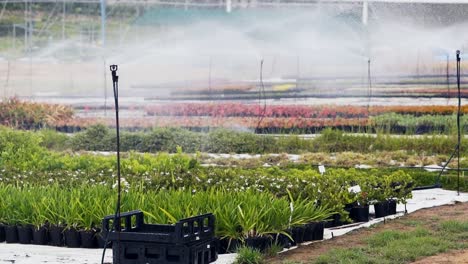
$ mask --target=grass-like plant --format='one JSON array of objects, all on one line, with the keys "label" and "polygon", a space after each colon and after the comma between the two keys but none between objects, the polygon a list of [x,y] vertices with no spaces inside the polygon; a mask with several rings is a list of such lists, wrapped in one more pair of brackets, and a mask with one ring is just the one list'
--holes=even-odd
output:
[{"label": "grass-like plant", "polygon": [[264,262],[264,257],[261,252],[257,249],[255,249],[248,247],[242,247],[238,249],[237,254],[238,254],[236,258],[234,263],[237,264],[263,264]]}]

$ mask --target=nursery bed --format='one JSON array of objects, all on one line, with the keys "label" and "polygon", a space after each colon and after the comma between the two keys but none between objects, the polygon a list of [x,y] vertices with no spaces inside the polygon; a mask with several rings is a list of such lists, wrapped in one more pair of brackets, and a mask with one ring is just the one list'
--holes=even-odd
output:
[{"label": "nursery bed", "polygon": [[[68,263],[83,264],[99,264],[101,259],[102,249],[84,249],[62,248],[46,246],[11,244],[0,243],[0,263],[29,264],[37,264],[41,263],[56,264]],[[440,189],[431,189],[427,190],[413,191],[413,198],[408,201],[407,207],[408,214],[421,209],[455,203],[456,201],[463,202],[468,202],[468,193],[461,193],[458,197],[456,192]],[[379,222],[384,221],[384,217],[357,225],[347,226],[331,229],[325,229],[324,239],[329,239],[333,236],[339,236],[359,228],[368,227]],[[235,254],[218,255],[219,257],[215,264],[229,264],[234,262]],[[399,204],[397,209],[399,214],[387,217],[385,219],[395,218],[403,215],[405,209],[404,205]],[[111,263],[112,250],[108,249],[106,253],[106,262]],[[288,250],[295,250],[293,248]]]}]

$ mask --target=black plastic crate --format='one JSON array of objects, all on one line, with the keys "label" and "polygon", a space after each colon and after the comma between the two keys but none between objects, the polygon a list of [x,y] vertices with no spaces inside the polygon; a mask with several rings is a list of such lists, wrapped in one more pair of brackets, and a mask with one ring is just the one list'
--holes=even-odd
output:
[{"label": "black plastic crate", "polygon": [[217,252],[218,251],[217,244],[213,238],[212,240],[189,244],[174,244],[162,243],[140,242],[114,242],[113,247],[113,263],[126,264],[139,264],[143,263],[148,264],[207,264],[216,261],[218,257]]},{"label": "black plastic crate", "polygon": [[206,240],[211,240],[214,238],[215,222],[215,217],[210,213],[179,220],[175,225],[149,224],[145,224],[143,212],[137,210],[135,211],[121,213],[120,218],[114,220],[114,215],[106,216],[103,220],[102,225],[104,234],[108,233],[111,225],[114,225],[114,231],[120,228],[120,232],[113,231],[109,233],[109,240],[114,242],[118,240],[122,242],[147,242],[156,243],[179,244],[186,244],[200,242]]}]

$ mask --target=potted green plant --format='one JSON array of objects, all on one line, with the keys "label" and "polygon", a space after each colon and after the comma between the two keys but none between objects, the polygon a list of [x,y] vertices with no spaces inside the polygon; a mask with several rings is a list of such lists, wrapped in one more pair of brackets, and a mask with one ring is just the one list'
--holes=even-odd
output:
[{"label": "potted green plant", "polygon": [[368,194],[372,194],[373,188],[374,182],[375,184],[375,179],[369,175],[362,177],[356,176],[356,184],[349,189],[351,193],[355,193],[356,199],[357,204],[352,207],[350,214],[350,218],[355,222],[365,222],[369,221],[369,203],[373,198]]},{"label": "potted green plant", "polygon": [[242,235],[241,239],[246,246],[256,248],[261,251],[265,251],[271,244],[272,239],[269,234],[268,225],[265,220],[274,205],[267,203],[270,194],[258,193],[249,190],[248,192],[241,196],[241,201],[237,206],[239,217],[239,224],[242,230]]},{"label": "potted green plant", "polygon": [[49,242],[48,235],[48,220],[45,213],[46,212],[45,207],[46,202],[47,204],[47,200],[44,196],[42,199],[36,199],[33,203],[33,212],[31,216],[31,224],[33,225],[32,238],[32,243],[38,245],[45,245]]},{"label": "potted green plant", "polygon": [[390,190],[387,176],[373,176],[369,178],[370,184],[368,190],[368,197],[370,204],[373,204],[376,218],[388,216],[388,199],[391,194]]},{"label": "potted green plant", "polygon": [[98,228],[96,228],[96,223],[100,223],[99,218],[96,218],[92,211],[96,208],[90,204],[87,204],[87,206],[82,206],[81,211],[77,220],[78,231],[82,248],[97,248],[97,242],[96,235],[98,231]]},{"label": "potted green plant", "polygon": [[18,239],[19,243],[24,244],[30,244],[32,241],[32,217],[33,213],[32,202],[36,197],[34,197],[34,193],[29,190],[26,191],[22,190],[21,193],[21,202],[17,203],[15,209],[15,213],[17,214],[18,226],[17,225]]},{"label": "potted green plant", "polygon": [[406,204],[408,199],[412,198],[412,190],[414,182],[410,175],[401,170],[399,170],[390,174],[388,177],[390,193],[389,198],[389,213],[393,214],[396,213],[396,204],[401,203]]},{"label": "potted green plant", "polygon": [[20,220],[19,219],[20,217],[18,213],[15,208],[19,201],[18,198],[20,197],[17,190],[12,186],[4,186],[6,187],[2,190],[7,191],[1,195],[2,200],[2,211],[0,211],[0,214],[2,214],[2,220],[5,233],[5,239],[6,243],[18,243],[18,235],[17,226]]},{"label": "potted green plant", "polygon": [[[6,209],[6,205],[3,200],[0,200],[0,243],[4,242],[6,238],[5,237],[5,227],[6,213],[7,213]],[[2,199],[3,195],[5,195],[7,194],[2,192],[4,186],[2,185],[0,185],[0,199]]]},{"label": "potted green plant", "polygon": [[49,225],[48,236],[49,234],[49,244],[53,246],[64,246],[64,239],[63,234],[65,226],[65,222],[63,216],[64,211],[67,210],[65,206],[68,206],[69,192],[68,190],[60,188],[56,183],[48,188],[48,194],[49,198],[47,201],[43,201],[43,214]]}]

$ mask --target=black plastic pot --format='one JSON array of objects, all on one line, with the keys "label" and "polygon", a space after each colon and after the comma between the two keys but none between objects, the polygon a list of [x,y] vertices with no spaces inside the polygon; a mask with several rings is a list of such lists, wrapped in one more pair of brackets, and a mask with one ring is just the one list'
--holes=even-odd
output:
[{"label": "black plastic pot", "polygon": [[356,206],[352,208],[350,214],[350,218],[355,222],[368,222],[369,220],[369,206],[367,205],[363,206]]},{"label": "black plastic pot", "polygon": [[84,248],[96,248],[97,246],[96,235],[96,231],[94,230],[80,230],[79,232],[81,243],[81,247]]},{"label": "black plastic pot", "polygon": [[73,228],[69,228],[64,231],[65,245],[68,247],[73,248],[77,248],[81,246],[81,243],[80,234],[77,230]]},{"label": "black plastic pot", "polygon": [[223,238],[219,240],[219,254],[234,253],[240,245],[240,244],[239,240],[230,238]]},{"label": "black plastic pot", "polygon": [[293,241],[287,236],[283,234],[276,234],[273,238],[273,242],[279,245],[284,248],[289,248],[293,245]]},{"label": "black plastic pot", "polygon": [[[348,215],[351,220],[353,219],[352,216],[354,212],[352,209],[355,207],[359,206],[358,205],[357,203],[352,203],[354,204],[348,204],[344,206],[344,210],[349,213],[348,214]],[[336,226],[339,226],[350,223],[348,222],[344,222],[340,214],[340,219],[339,217],[337,224],[336,222]]]},{"label": "black plastic pot", "polygon": [[41,227],[33,229],[32,238],[33,236],[32,242],[33,244],[38,245],[44,245],[48,244],[49,240],[48,239],[48,230],[45,226],[41,226]]},{"label": "black plastic pot", "polygon": [[65,227],[52,225],[49,229],[49,245],[56,246],[64,246],[64,238],[63,234],[64,230],[64,228]]},{"label": "black plastic pot", "polygon": [[328,220],[324,222],[325,224],[325,228],[330,228],[335,227],[334,222],[334,220]]},{"label": "black plastic pot", "polygon": [[304,242],[304,237],[305,227],[296,227],[292,228],[292,237],[295,243],[298,244]]},{"label": "black plastic pot", "polygon": [[4,226],[5,230],[5,239],[6,243],[18,243],[18,233],[17,226],[15,225],[6,225]]},{"label": "black plastic pot", "polygon": [[32,236],[33,234],[32,229],[33,227],[29,225],[26,225],[22,226],[18,226],[17,229],[18,235],[18,239],[19,243],[24,244],[31,244],[33,238]]},{"label": "black plastic pot", "polygon": [[374,203],[375,216],[376,218],[383,217],[387,216],[388,214],[388,202],[384,201],[383,202],[379,202],[375,204]]},{"label": "black plastic pot", "polygon": [[314,227],[313,238],[312,240],[323,240],[324,236],[324,222],[317,222]]},{"label": "black plastic pot", "polygon": [[388,200],[388,214],[391,215],[392,215],[397,213],[397,201],[392,199],[390,200]]},{"label": "black plastic pot", "polygon": [[314,237],[315,227],[317,223],[316,222],[312,222],[305,225],[305,229],[303,237],[303,241],[305,242],[312,241]]},{"label": "black plastic pot", "polygon": [[[343,221],[341,215],[337,213],[332,215],[332,223],[330,223],[327,221],[324,222],[325,228],[336,227],[341,226],[347,224],[347,222]],[[353,208],[345,208],[345,212],[346,210],[350,216],[351,213],[351,209]]]},{"label": "black plastic pot", "polygon": [[270,247],[272,243],[272,239],[269,237],[261,236],[257,236],[259,237],[250,237],[245,239],[245,246],[256,249],[260,250],[261,252],[265,252],[267,248],[269,248]]},{"label": "black plastic pot", "polygon": [[4,225],[0,224],[0,243],[4,242],[5,240],[5,229]]},{"label": "black plastic pot", "polygon": [[352,203],[350,204],[345,204],[344,206],[344,210],[350,212],[352,208],[356,207],[357,206],[359,205],[356,203]]},{"label": "black plastic pot", "polygon": [[330,227],[334,227],[343,225],[343,222],[341,220],[341,215],[337,213],[333,215],[333,219],[332,226]]}]

